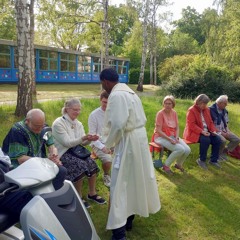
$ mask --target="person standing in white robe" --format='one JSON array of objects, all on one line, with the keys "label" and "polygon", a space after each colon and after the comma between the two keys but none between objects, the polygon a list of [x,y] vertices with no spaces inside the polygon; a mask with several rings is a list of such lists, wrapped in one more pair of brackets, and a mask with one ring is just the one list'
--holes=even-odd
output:
[{"label": "person standing in white robe", "polygon": [[146,122],[146,118],[141,101],[134,91],[129,88],[126,84],[119,83],[119,77],[116,71],[111,68],[106,68],[100,74],[100,78],[102,86],[110,94],[106,111],[102,136],[106,147],[108,148],[115,147],[111,174],[110,197],[110,205],[108,219],[106,228],[112,231],[112,240],[122,240],[126,239],[126,234],[125,230],[132,230],[132,223],[135,214],[145,217],[148,217],[150,213],[155,213],[159,211],[161,207],[156,179],[152,161],[148,145],[148,140],[145,126]]}]

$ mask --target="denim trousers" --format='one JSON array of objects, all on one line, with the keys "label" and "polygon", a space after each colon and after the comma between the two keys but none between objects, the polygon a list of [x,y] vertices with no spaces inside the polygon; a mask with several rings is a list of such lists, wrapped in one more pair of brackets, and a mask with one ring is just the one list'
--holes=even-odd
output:
[{"label": "denim trousers", "polygon": [[221,143],[221,138],[217,135],[212,135],[212,134],[209,136],[205,136],[201,134],[199,140],[200,146],[199,144],[200,160],[202,161],[206,161],[207,157],[207,152],[210,145],[211,143],[212,147],[210,161],[213,162],[217,162],[219,158],[219,151]]}]

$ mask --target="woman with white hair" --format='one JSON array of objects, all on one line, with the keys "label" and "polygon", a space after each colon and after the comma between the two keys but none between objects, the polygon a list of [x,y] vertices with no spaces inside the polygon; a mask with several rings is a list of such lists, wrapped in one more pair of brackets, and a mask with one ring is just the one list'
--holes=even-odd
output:
[{"label": "woman with white hair", "polygon": [[[83,146],[88,144],[92,141],[96,141],[99,137],[97,135],[85,134],[83,124],[76,118],[79,116],[81,109],[81,104],[79,100],[75,98],[66,101],[62,110],[62,116],[57,118],[53,123],[52,129],[52,133],[54,137],[55,141],[55,145],[58,150],[58,153],[64,167],[66,167],[68,172],[67,175],[67,179],[73,182],[80,196],[82,197],[82,182],[84,177],[88,177],[89,190],[87,198],[96,202],[99,204],[103,204],[107,202],[96,193],[96,175],[99,169],[95,161],[89,156],[81,156],[81,151],[78,155],[74,149],[77,146],[81,148],[79,145]],[[89,205],[84,199],[84,203],[87,208]]]}]

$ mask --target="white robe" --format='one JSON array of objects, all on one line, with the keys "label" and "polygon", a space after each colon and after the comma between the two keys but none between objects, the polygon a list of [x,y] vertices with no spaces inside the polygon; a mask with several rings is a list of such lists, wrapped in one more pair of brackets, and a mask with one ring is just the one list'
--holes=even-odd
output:
[{"label": "white robe", "polygon": [[145,128],[146,118],[141,101],[137,95],[125,84],[118,83],[114,87],[108,99],[108,103],[105,115],[105,121],[103,131],[103,137],[106,147],[110,148],[115,146],[115,154],[112,165],[110,195],[110,208],[107,225],[106,229],[115,229],[124,226],[128,217],[135,214],[145,217],[148,217],[150,213],[156,213],[161,208],[157,184],[152,161],[148,145],[147,133]]}]

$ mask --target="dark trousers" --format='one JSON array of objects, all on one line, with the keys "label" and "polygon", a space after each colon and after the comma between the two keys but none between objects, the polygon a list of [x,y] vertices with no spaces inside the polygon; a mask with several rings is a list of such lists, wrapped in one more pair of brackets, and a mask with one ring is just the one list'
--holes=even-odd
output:
[{"label": "dark trousers", "polygon": [[112,240],[125,240],[126,238],[126,229],[129,230],[132,228],[132,222],[134,219],[135,215],[132,215],[127,218],[126,226],[125,224],[123,227],[122,227],[115,229],[112,230]]},{"label": "dark trousers", "polygon": [[56,176],[53,180],[52,182],[55,189],[56,190],[60,189],[63,185],[65,178],[66,178],[67,170],[66,168],[62,166],[58,166],[59,170],[58,174]]},{"label": "dark trousers", "polygon": [[214,162],[218,162],[217,161],[219,157],[219,151],[221,143],[221,139],[219,136],[215,135],[205,136],[201,134],[199,139],[200,147],[199,145],[200,156],[200,160],[202,161],[206,161],[207,157],[207,152],[210,144],[212,145],[212,149],[211,154],[210,161]]}]

